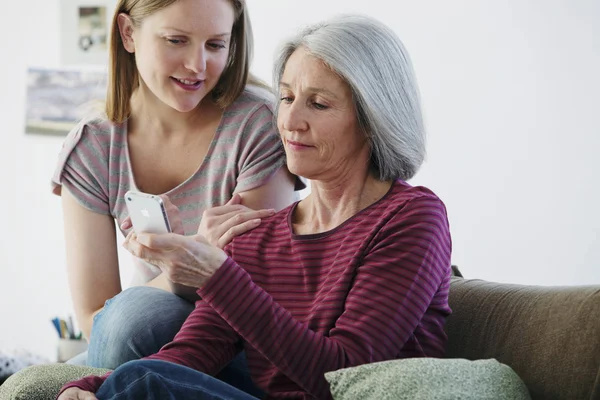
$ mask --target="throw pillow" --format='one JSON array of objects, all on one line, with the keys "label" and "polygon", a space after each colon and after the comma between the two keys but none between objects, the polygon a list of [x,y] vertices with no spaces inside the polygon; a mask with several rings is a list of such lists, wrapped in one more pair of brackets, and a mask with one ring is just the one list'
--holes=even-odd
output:
[{"label": "throw pillow", "polygon": [[68,382],[90,375],[103,375],[110,370],[104,369],[66,364],[48,364],[46,365],[37,365],[28,367],[16,373],[8,378],[0,387],[0,399],[5,400],[54,400],[61,387]]},{"label": "throw pillow", "polygon": [[500,363],[494,359],[473,361],[461,359],[409,358],[362,365],[326,373],[325,377],[329,384],[334,400],[348,400],[352,399],[371,400],[401,400],[405,399],[418,400],[448,400],[452,399],[471,400],[483,400],[487,399],[502,400],[531,400],[527,388],[515,372],[508,366]]}]

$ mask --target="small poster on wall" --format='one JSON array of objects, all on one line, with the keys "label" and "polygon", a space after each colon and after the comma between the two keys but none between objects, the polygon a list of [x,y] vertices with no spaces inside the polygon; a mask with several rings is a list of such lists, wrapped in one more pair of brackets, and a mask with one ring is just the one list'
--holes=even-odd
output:
[{"label": "small poster on wall", "polygon": [[111,19],[115,4],[115,0],[60,0],[61,54],[62,65],[106,65],[108,58],[108,53]]},{"label": "small poster on wall", "polygon": [[27,98],[25,132],[29,134],[36,134],[65,136],[78,122],[83,117],[91,113],[104,110],[104,101],[106,97],[107,83],[105,71],[80,69],[75,70],[61,69],[51,69],[29,68],[27,82]]}]

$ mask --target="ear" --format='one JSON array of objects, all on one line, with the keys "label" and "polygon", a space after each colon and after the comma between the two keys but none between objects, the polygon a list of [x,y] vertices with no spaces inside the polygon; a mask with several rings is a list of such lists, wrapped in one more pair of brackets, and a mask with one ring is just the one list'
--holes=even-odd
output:
[{"label": "ear", "polygon": [[117,18],[120,36],[125,49],[130,53],[135,53],[135,45],[133,37],[133,30],[134,26],[129,15],[124,13],[120,13]]}]

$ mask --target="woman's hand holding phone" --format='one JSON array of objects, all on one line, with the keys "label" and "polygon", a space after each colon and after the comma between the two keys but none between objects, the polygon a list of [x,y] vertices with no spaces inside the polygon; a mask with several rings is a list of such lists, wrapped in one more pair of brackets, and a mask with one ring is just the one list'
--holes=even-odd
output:
[{"label": "woman's hand holding phone", "polygon": [[[171,224],[173,233],[153,234],[140,232],[136,233],[130,232],[123,246],[134,255],[160,268],[171,283],[193,287],[200,287],[208,280],[227,258],[226,254],[222,250],[233,238],[258,226],[263,218],[273,215],[276,211],[272,209],[253,210],[241,204],[242,199],[239,194],[235,194],[226,205],[210,208],[203,213],[202,220],[196,235],[184,236],[182,221],[177,207],[172,204],[167,196],[161,196],[162,204]],[[125,220],[121,226],[124,230],[130,228],[131,221]]]},{"label": "woman's hand holding phone", "polygon": [[[162,209],[166,215],[170,232],[177,233],[182,235],[184,234],[183,223],[178,207],[171,202],[167,195],[163,194],[161,195],[154,195],[153,198],[158,198],[156,202],[158,207],[162,208]],[[135,212],[138,213],[142,212],[140,206],[133,205],[132,200],[141,196],[152,196],[150,195],[142,194],[138,192],[128,192],[125,196],[130,215],[122,222],[120,226],[122,230],[127,230],[133,227],[131,214]],[[143,232],[135,232],[139,234]]]}]

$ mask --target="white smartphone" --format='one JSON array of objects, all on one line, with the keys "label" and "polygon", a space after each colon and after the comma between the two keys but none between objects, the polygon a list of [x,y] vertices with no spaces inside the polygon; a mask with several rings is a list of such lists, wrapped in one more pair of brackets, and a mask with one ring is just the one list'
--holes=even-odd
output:
[{"label": "white smartphone", "polygon": [[135,191],[128,191],[125,195],[126,204],[135,233],[170,233],[171,229],[163,201],[159,196]]}]

